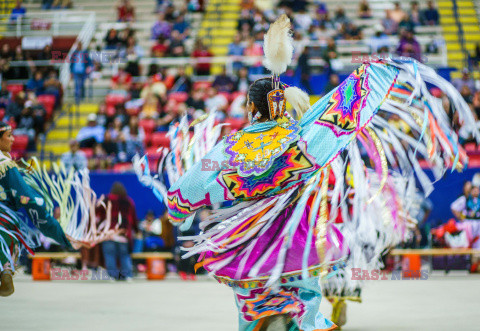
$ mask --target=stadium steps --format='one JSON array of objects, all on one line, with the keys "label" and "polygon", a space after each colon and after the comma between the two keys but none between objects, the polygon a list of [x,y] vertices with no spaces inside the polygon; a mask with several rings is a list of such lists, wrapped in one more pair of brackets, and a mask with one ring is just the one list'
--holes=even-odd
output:
[{"label": "stadium steps", "polygon": [[442,32],[446,43],[448,64],[451,67],[460,68],[463,66],[463,62],[464,56],[459,35],[459,24],[454,12],[453,5],[452,1],[437,1],[438,10],[440,15],[440,24],[442,28]]},{"label": "stadium steps", "polygon": [[[16,1],[14,0],[2,0],[4,1],[0,1],[0,15],[10,15],[10,14],[12,10],[15,6]],[[1,38],[3,32],[6,31],[6,25],[4,25],[4,22],[8,20],[8,16],[3,16],[5,17],[0,18],[0,36]]]},{"label": "stadium steps", "polygon": [[[203,19],[200,25],[198,36],[201,37],[205,45],[209,47],[210,51],[216,56],[226,56],[228,52],[228,44],[231,43],[236,32],[237,22],[240,15],[240,0],[210,0],[207,5]],[[221,73],[223,65],[212,65],[211,75],[215,75]]]},{"label": "stadium steps", "polygon": [[[47,134],[45,147],[44,151],[47,156],[52,159],[56,159],[69,150],[69,140],[76,137],[80,128],[87,124],[87,118],[90,113],[96,113],[98,110],[98,104],[81,104],[78,109],[74,106],[71,107],[69,111],[63,112],[61,116],[56,120],[54,128]],[[72,129],[70,132],[70,123],[72,123]]]}]

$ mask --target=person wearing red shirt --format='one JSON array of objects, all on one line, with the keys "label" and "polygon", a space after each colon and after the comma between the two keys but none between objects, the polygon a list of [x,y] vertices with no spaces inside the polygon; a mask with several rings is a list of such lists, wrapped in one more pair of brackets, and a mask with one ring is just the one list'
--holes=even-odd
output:
[{"label": "person wearing red shirt", "polygon": [[[130,253],[133,242],[134,233],[138,232],[137,225],[138,221],[134,202],[128,195],[126,190],[123,184],[119,182],[114,182],[110,192],[107,196],[105,202],[107,206],[111,203],[111,218],[110,229],[118,228],[120,232],[114,236],[108,241],[102,242],[102,249],[105,261],[106,268],[109,276],[117,280],[131,279],[133,271]],[[105,221],[107,217],[104,207],[97,210],[97,220],[101,222]],[[120,271],[118,268],[118,259],[120,263]]]},{"label": "person wearing red shirt", "polygon": [[[208,48],[200,41],[199,40],[192,54],[192,57],[196,58],[213,57],[214,55],[208,49]],[[199,60],[195,66],[195,70],[197,75],[210,75],[210,73],[211,63],[204,60]]]}]

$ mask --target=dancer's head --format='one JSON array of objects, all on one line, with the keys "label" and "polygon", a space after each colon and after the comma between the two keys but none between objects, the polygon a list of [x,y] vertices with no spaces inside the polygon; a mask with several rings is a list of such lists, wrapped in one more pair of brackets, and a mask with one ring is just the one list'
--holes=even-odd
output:
[{"label": "dancer's head", "polygon": [[12,128],[7,123],[1,122],[0,123],[0,151],[2,152],[9,153],[11,150],[14,140],[14,138],[12,132]]},{"label": "dancer's head", "polygon": [[[251,115],[253,119],[259,111],[260,114],[259,121],[265,121],[270,119],[270,112],[268,102],[268,93],[275,89],[272,83],[272,78],[268,77],[257,80],[250,85],[247,95],[247,110]],[[284,89],[281,83],[279,89],[284,90]]]}]

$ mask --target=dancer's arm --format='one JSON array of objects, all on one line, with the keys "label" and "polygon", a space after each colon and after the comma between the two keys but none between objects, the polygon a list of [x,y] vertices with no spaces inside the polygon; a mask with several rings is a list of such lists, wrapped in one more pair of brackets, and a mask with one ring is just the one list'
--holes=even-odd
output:
[{"label": "dancer's arm", "polygon": [[53,239],[66,248],[70,248],[72,247],[63,230],[58,222],[46,209],[46,205],[44,199],[32,188],[26,183],[16,167],[15,167],[8,170],[2,180],[2,184],[9,188],[11,202],[12,207],[16,210],[24,208],[34,224],[44,235]]}]

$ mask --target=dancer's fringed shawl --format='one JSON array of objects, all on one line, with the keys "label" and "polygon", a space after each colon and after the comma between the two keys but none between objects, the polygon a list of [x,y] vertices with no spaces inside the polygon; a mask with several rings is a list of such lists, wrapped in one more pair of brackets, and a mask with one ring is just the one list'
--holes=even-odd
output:
[{"label": "dancer's fringed shawl", "polygon": [[[360,223],[380,230],[378,251],[395,243],[405,237],[411,206],[408,198],[415,186],[415,175],[427,195],[434,187],[423,171],[418,159],[423,159],[433,171],[436,180],[449,168],[463,168],[467,162],[467,157],[440,102],[428,92],[426,82],[436,86],[446,93],[459,116],[461,124],[478,140],[479,136],[469,108],[458,92],[432,69],[414,61],[385,60],[363,64],[335,89],[312,106],[298,122],[291,119],[259,123],[226,137],[213,147],[218,131],[205,131],[181,145],[176,140],[181,129],[187,128],[185,122],[178,126],[172,137],[172,150],[165,153],[159,171],[161,177],[151,178],[145,168],[145,159],[136,161],[136,168],[142,182],[154,188],[167,204],[171,221],[181,223],[202,207],[234,200],[233,206],[215,210],[209,219],[202,224],[203,233],[190,239],[196,242],[186,255],[201,254],[203,265],[221,281],[233,285],[259,287],[281,282],[287,277],[306,277],[321,272],[320,268],[346,255],[349,251],[348,242],[332,223],[339,212],[354,225],[349,231],[355,231]],[[393,113],[410,126],[411,134],[400,131],[386,120]],[[171,185],[166,196],[166,188],[162,183],[165,168]],[[354,188],[355,192],[349,213],[345,201]],[[327,211],[327,191],[331,197],[331,213]],[[335,182],[329,188],[327,181],[333,175]],[[251,169],[253,174],[245,175]]]}]

